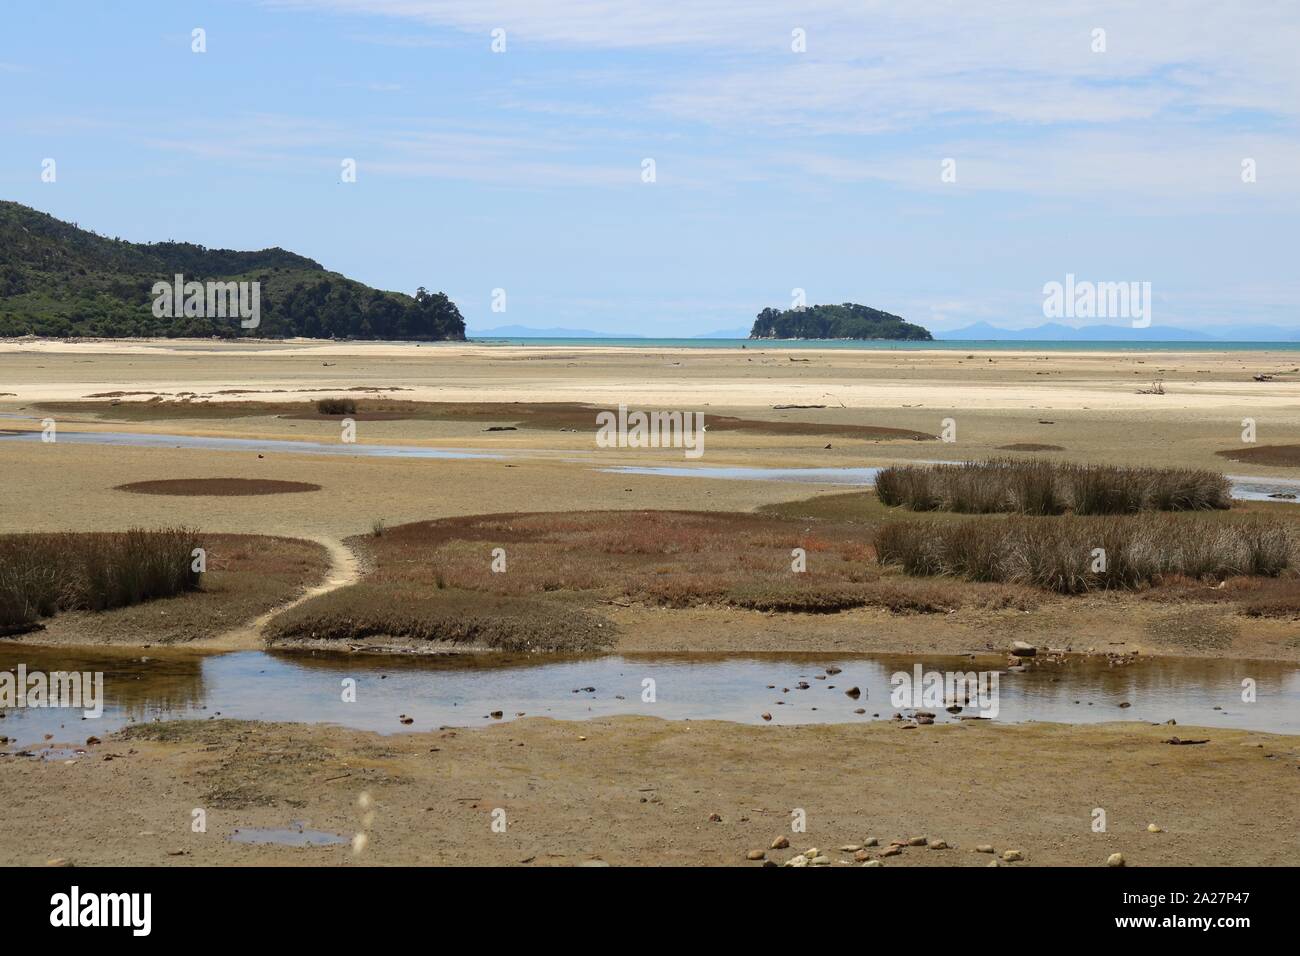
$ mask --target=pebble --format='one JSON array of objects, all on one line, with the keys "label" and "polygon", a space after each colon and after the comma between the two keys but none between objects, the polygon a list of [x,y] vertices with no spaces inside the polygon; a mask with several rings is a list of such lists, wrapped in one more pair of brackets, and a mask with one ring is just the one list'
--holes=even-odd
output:
[{"label": "pebble", "polygon": [[909,839],[906,841],[908,846],[917,847],[927,846],[928,841],[926,837],[915,837]]},{"label": "pebble", "polygon": [[708,818],[709,822],[719,823],[722,822],[722,817],[716,813],[711,813]]},{"label": "pebble", "polygon": [[789,839],[783,835],[774,839],[770,845],[770,849],[784,849],[789,847]]},{"label": "pebble", "polygon": [[1107,867],[1123,867],[1127,864],[1122,854],[1117,852],[1110,855],[1107,860]]},{"label": "pebble", "polygon": [[1011,654],[1018,657],[1032,657],[1036,655],[1037,651],[1035,646],[1026,642],[1017,640],[1012,642],[1010,650]]},{"label": "pebble", "polygon": [[765,721],[769,721],[773,718],[770,712],[765,712],[761,714],[761,718]]},{"label": "pebble", "polygon": [[855,700],[859,698],[861,694],[860,689],[856,686],[854,686],[845,691],[846,695]]},{"label": "pebble", "polygon": [[1002,855],[1002,860],[1006,862],[1013,862],[1022,861],[1024,858],[1022,853],[1017,850],[1005,850]]},{"label": "pebble", "polygon": [[870,855],[866,849],[858,849],[854,854],[854,860],[861,863],[870,859]]},{"label": "pebble", "polygon": [[929,841],[927,845],[930,850],[938,850],[947,849],[948,847],[947,843],[941,839],[934,839]]},{"label": "pebble", "polygon": [[1158,825],[1153,823],[1148,825],[1147,830],[1151,833],[1159,833],[1163,832],[1162,828]]},{"label": "pebble", "polygon": [[765,851],[760,849],[747,850],[746,859],[752,861],[759,861],[765,859]]},{"label": "pebble", "polygon": [[866,860],[862,865],[866,867],[880,867],[884,864],[879,860],[873,860]]},{"label": "pebble", "polygon": [[839,847],[840,852],[853,853],[858,851],[862,848],[860,844],[847,844]]},{"label": "pebble", "polygon": [[976,852],[985,853],[994,853],[994,846],[987,844],[981,844],[976,847]]},{"label": "pebble", "polygon": [[807,857],[801,854],[799,854],[787,861],[783,866],[794,867],[803,867],[808,865],[809,861]]},{"label": "pebble", "polygon": [[902,848],[895,846],[890,846],[884,850],[881,854],[882,857],[890,857],[902,854]]},{"label": "pebble", "polygon": [[807,859],[811,860],[821,855],[819,848],[811,848],[803,852],[803,854]]},{"label": "pebble", "polygon": [[869,847],[875,847],[879,845],[878,838],[874,837],[869,837],[864,841],[862,845],[864,848]]},{"label": "pebble", "polygon": [[830,858],[824,855],[820,855],[811,859],[809,865],[814,866],[822,866],[829,865],[831,861]]}]

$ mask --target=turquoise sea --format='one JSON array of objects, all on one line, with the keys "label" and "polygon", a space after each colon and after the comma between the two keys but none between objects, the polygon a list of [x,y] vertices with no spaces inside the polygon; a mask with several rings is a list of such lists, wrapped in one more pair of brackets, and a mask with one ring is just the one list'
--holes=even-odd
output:
[{"label": "turquoise sea", "polygon": [[1196,352],[1205,353],[1251,351],[1300,352],[1300,342],[1110,341],[978,340],[939,340],[928,342],[871,340],[768,340],[677,338],[555,338],[533,337],[507,338],[470,336],[471,342],[488,345],[583,347],[675,348],[755,350],[842,349],[911,351],[936,350],[976,352],[1002,351],[1103,352],[1115,351],[1138,352]]}]

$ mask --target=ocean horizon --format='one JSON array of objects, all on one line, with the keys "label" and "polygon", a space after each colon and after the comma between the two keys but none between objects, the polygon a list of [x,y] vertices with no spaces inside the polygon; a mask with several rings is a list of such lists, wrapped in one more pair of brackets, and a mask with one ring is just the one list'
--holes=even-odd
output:
[{"label": "ocean horizon", "polygon": [[939,339],[931,341],[774,339],[717,338],[566,337],[499,337],[467,335],[467,341],[477,344],[511,346],[568,346],[601,347],[790,350],[813,349],[884,350],[912,351],[935,350],[985,352],[1016,351],[1091,352],[1127,351],[1136,352],[1234,352],[1259,351],[1300,352],[1300,342],[1214,341],[1118,341],[971,340]]}]

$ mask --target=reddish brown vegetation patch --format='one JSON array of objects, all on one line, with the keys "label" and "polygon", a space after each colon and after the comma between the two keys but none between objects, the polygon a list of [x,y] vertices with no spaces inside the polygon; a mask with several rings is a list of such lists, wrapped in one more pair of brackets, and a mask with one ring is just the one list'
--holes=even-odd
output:
[{"label": "reddish brown vegetation patch", "polygon": [[274,621],[271,631],[276,638],[358,639],[375,634],[477,644],[513,650],[589,650],[613,639],[613,626],[598,613],[602,606],[639,604],[670,608],[711,606],[786,613],[833,613],[851,608],[878,607],[898,612],[944,613],[962,606],[1027,609],[1039,600],[1030,590],[1011,586],[915,580],[878,567],[864,526],[847,522],[798,520],[752,513],[613,511],[470,516],[407,524],[352,541],[370,551],[375,570],[358,584],[308,602]]},{"label": "reddish brown vegetation patch", "polygon": [[[412,420],[462,422],[481,424],[509,423],[523,428],[595,434],[597,430],[596,415],[607,408],[586,403],[456,403],[422,402],[394,399],[349,399],[356,411],[344,413],[360,421]],[[48,402],[36,406],[43,411],[65,414],[95,413],[112,420],[154,421],[172,419],[208,419],[277,416],[293,420],[338,420],[339,412],[323,412],[314,403],[253,401],[243,402],[113,402]],[[801,421],[748,419],[706,413],[705,420],[710,432],[747,432],[755,434],[837,436],[867,440],[933,440],[935,436],[914,430],[867,424],[838,424]]]},{"label": "reddish brown vegetation patch", "polygon": [[321,486],[313,483],[264,479],[222,478],[195,478],[140,481],[120,485],[113,489],[142,494],[182,496],[251,496],[309,492],[321,490]]}]

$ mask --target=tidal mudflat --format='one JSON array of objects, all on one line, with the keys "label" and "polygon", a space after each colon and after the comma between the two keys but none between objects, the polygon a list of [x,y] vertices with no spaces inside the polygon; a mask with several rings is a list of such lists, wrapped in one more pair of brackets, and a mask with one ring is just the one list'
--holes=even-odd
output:
[{"label": "tidal mudflat", "polygon": [[[985,866],[992,845],[1009,865],[1100,864],[1122,851],[1132,864],[1280,863],[1295,857],[1298,835],[1287,821],[1300,779],[1297,603],[1291,571],[1167,577],[1158,584],[1066,595],[1019,583],[920,577],[876,560],[875,533],[886,522],[919,518],[883,504],[868,489],[879,468],[1016,455],[1023,460],[1246,471],[1218,453],[1240,444],[1240,402],[1247,393],[1278,436],[1298,431],[1292,384],[1250,377],[1269,353],[1161,353],[1164,395],[1141,395],[1131,385],[1151,355],[1012,351],[969,361],[962,354],[803,350],[799,363],[760,348],[742,350],[292,344],[12,343],[1,347],[0,534],[193,527],[214,565],[196,593],[95,612],[70,608],[0,642],[0,669],[99,670],[105,678],[104,716],[70,720],[65,710],[5,708],[0,797],[14,811],[0,839],[0,861],[41,862],[782,863],[803,846],[774,849],[792,807],[812,808],[805,843],[831,848],[832,862]],[[745,423],[709,432],[699,463],[684,460],[681,449],[598,448],[589,407],[642,403]],[[1231,477],[1232,506],[1195,519],[1293,526],[1300,471],[1285,456],[1254,456],[1247,476]],[[955,711],[920,699],[895,707],[891,678],[919,666],[939,673],[999,673],[997,716],[980,713],[978,696]],[[102,795],[77,832],[52,836],[41,823],[91,789]],[[341,440],[341,418],[312,410],[321,395],[358,396],[355,444]],[[497,807],[512,818],[510,841],[476,837]],[[210,807],[213,840],[188,830],[189,811]],[[1116,822],[1108,834],[1089,829],[1091,807],[1106,805]],[[1006,521],[1008,516],[920,515],[921,521]],[[581,643],[528,646],[537,633],[577,636]],[[884,851],[921,835],[946,847]],[[958,442],[937,439],[944,418],[957,417]],[[1008,654],[1017,641],[1035,647],[1034,659]]]}]

